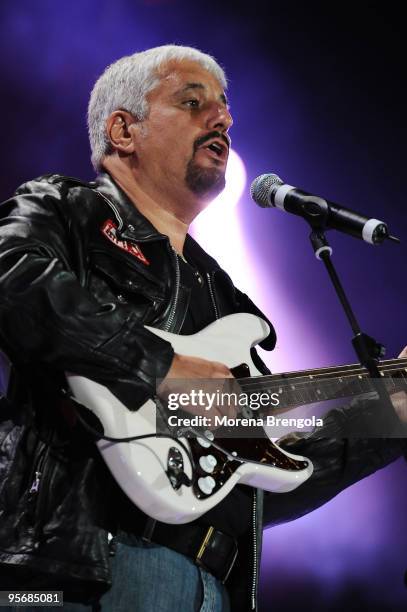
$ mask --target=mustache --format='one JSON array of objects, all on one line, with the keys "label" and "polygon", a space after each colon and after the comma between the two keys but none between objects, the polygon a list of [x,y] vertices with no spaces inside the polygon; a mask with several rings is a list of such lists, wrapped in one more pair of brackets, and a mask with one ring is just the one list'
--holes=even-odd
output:
[{"label": "mustache", "polygon": [[228,148],[229,149],[231,145],[230,137],[225,134],[218,131],[213,131],[197,139],[194,144],[194,152],[208,141],[212,140],[214,138],[218,138],[224,141]]}]

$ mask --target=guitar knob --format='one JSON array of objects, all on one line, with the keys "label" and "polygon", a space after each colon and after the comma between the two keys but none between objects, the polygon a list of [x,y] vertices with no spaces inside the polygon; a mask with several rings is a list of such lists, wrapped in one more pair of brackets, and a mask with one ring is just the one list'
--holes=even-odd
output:
[{"label": "guitar knob", "polygon": [[213,477],[209,476],[205,476],[207,477],[202,477],[198,479],[197,483],[199,488],[204,494],[209,495],[211,494],[213,490],[216,485],[216,482]]},{"label": "guitar knob", "polygon": [[200,445],[205,448],[209,448],[211,445],[211,443],[214,439],[214,435],[212,431],[208,430],[206,430],[201,437],[197,437],[197,439]]},{"label": "guitar knob", "polygon": [[203,471],[207,472],[208,473],[212,473],[217,463],[217,462],[216,458],[212,455],[207,455],[205,456],[201,456],[199,460],[199,464]]},{"label": "guitar knob", "polygon": [[204,448],[208,448],[211,446],[211,442],[209,440],[205,439],[206,437],[206,436],[204,437],[197,437],[197,440],[200,445]]}]

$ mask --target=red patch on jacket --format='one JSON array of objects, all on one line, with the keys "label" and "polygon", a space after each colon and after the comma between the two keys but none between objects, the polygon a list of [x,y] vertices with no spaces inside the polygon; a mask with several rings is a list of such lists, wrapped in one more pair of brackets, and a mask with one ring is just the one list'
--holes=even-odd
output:
[{"label": "red patch on jacket", "polygon": [[104,223],[101,229],[102,233],[114,244],[118,247],[134,256],[147,265],[150,263],[143,254],[140,248],[136,244],[129,243],[125,240],[118,239],[116,235],[117,227],[112,220],[108,219]]}]

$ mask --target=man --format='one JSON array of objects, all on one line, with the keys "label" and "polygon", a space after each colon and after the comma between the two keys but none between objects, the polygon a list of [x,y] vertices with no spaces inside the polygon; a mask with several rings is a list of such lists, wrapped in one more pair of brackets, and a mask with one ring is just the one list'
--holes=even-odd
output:
[{"label": "man", "polygon": [[[293,518],[313,509],[355,481],[399,457],[405,449],[401,440],[342,440],[353,411],[333,410],[327,420],[332,440],[312,435],[292,442],[292,450],[311,457],[315,467],[313,478],[289,495],[267,495],[263,513],[263,492],[236,486],[223,502],[192,524],[173,526],[153,522],[129,501],[110,476],[94,444],[77,419],[64,376],[68,370],[106,385],[132,411],[157,394],[157,379],[232,378],[225,364],[175,354],[171,345],[146,329],[144,324],[182,334],[194,333],[219,317],[236,312],[250,312],[264,317],[246,295],[238,291],[220,266],[187,235],[189,223],[223,187],[230,140],[228,134],[232,121],[225,95],[226,82],[223,71],[212,58],[188,47],[165,46],[123,58],[108,68],[96,83],[90,99],[88,119],[93,165],[101,173],[94,184],[53,175],[27,183],[2,208],[0,272],[1,276],[0,344],[14,365],[8,408],[3,408],[0,444],[0,582],[2,589],[62,589],[71,612],[100,609],[115,612],[133,610],[231,611],[255,610],[263,515],[270,525]],[[200,565],[196,560],[210,526],[214,535]],[[261,345],[271,351],[276,338],[270,323],[270,333]],[[267,368],[255,357],[260,370],[266,374]]]}]

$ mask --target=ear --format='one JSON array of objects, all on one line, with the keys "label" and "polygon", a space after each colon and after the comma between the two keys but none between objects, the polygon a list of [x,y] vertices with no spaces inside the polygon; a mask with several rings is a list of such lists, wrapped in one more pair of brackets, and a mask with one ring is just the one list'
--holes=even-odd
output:
[{"label": "ear", "polygon": [[116,110],[108,118],[106,124],[106,131],[112,147],[119,152],[129,155],[135,152],[135,146],[132,135],[132,131],[128,128],[136,123],[136,119],[129,112],[122,110]]}]

